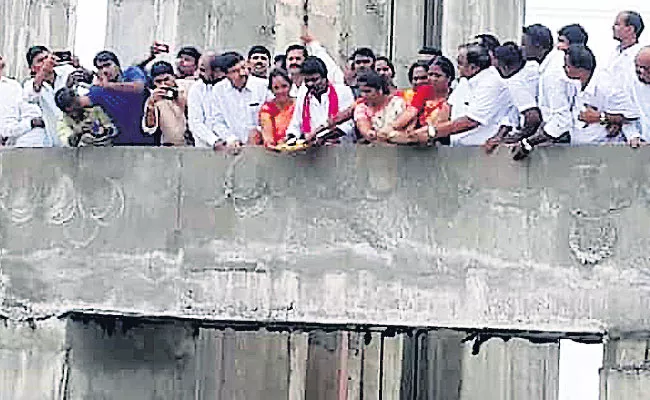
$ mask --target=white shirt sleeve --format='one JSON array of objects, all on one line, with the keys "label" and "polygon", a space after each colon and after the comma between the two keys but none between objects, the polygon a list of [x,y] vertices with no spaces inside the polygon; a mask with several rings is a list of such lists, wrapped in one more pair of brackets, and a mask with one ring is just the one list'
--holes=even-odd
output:
[{"label": "white shirt sleeve", "polygon": [[[354,95],[350,87],[346,85],[338,85],[334,88],[337,90],[337,94],[339,102],[339,112],[345,111],[355,103]],[[338,126],[347,136],[353,136],[354,132],[355,125],[353,120],[350,120]]]},{"label": "white shirt sleeve", "polygon": [[571,111],[572,102],[575,97],[577,91],[575,86],[568,78],[559,76],[557,73],[549,82],[547,82],[544,95],[547,96],[548,106],[549,110],[548,115],[544,115],[545,120],[544,131],[553,138],[558,138],[563,134],[572,130],[573,117]]},{"label": "white shirt sleeve", "polygon": [[[215,94],[215,120],[214,133],[216,137],[228,141],[235,140],[238,138],[230,132],[227,121],[225,113],[224,101],[227,101],[223,97],[224,95],[217,91]],[[242,118],[246,118],[244,115]]]},{"label": "white shirt sleeve", "polygon": [[32,118],[42,117],[41,109],[37,105],[28,103],[25,101],[23,88],[16,82],[13,86],[5,86],[8,90],[2,93],[3,97],[0,102],[0,136],[7,138],[17,138],[27,133],[32,129],[31,122]]},{"label": "white shirt sleeve", "polygon": [[336,84],[344,84],[344,73],[333,58],[329,55],[327,51],[318,41],[313,41],[306,45],[307,50],[310,55],[315,56],[321,59],[325,64],[327,68],[328,72],[328,78],[331,83]]},{"label": "white shirt sleeve", "polygon": [[301,128],[302,122],[303,107],[304,105],[306,92],[302,91],[299,95],[296,100],[294,112],[291,120],[286,132],[286,137],[288,138],[292,136],[298,138],[302,136]]},{"label": "white shirt sleeve", "polygon": [[212,130],[205,122],[207,117],[204,106],[204,102],[209,100],[204,98],[213,94],[201,92],[202,85],[196,84],[191,89],[188,96],[188,124],[190,132],[192,133],[194,137],[212,146],[216,143],[218,138]]}]

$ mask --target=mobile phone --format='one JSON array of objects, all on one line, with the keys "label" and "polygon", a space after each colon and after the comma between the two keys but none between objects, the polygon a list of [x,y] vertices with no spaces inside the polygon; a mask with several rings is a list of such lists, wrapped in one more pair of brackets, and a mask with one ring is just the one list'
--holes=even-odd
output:
[{"label": "mobile phone", "polygon": [[164,43],[158,42],[154,42],[154,47],[158,53],[169,53],[170,49],[169,45]]},{"label": "mobile phone", "polygon": [[72,61],[72,53],[69,51],[55,51],[54,54],[58,59],[59,64],[60,63],[71,63]]}]

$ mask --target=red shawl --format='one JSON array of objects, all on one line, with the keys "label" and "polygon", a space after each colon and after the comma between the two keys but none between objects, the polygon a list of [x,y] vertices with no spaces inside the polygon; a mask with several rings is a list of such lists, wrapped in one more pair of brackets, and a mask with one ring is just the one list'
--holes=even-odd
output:
[{"label": "red shawl", "polygon": [[[304,103],[302,113],[302,123],[301,130],[303,134],[307,134],[312,133],[310,104],[312,96],[311,94],[307,94]],[[329,102],[328,113],[329,118],[334,118],[339,112],[339,105],[338,96],[334,87],[331,83],[328,83],[328,98]]]}]

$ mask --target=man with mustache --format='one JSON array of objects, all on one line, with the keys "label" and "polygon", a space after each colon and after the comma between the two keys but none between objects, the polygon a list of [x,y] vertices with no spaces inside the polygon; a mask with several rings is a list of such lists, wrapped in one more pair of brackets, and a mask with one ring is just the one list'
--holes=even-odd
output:
[{"label": "man with mustache", "polygon": [[259,118],[259,112],[263,104],[272,97],[268,87],[268,80],[249,75],[248,63],[241,54],[233,52],[223,54],[220,59],[219,68],[227,78],[216,84],[214,88],[214,95],[216,99],[216,118],[214,131],[215,135],[213,146],[238,147],[247,143],[250,139],[258,134]]},{"label": "man with mustache", "polygon": [[271,54],[269,50],[265,47],[260,45],[256,45],[251,48],[248,53],[248,61],[249,67],[251,71],[251,75],[264,79],[268,79],[269,71],[271,63]]},{"label": "man with mustache", "polygon": [[304,45],[295,44],[288,47],[285,54],[287,68],[293,83],[290,94],[293,97],[297,97],[299,93],[299,89],[304,86],[303,77],[301,71],[302,66],[306,58],[311,55],[319,58],[325,63],[328,73],[327,79],[334,84],[344,84],[344,73],[327,51],[305,28],[301,37]]},{"label": "man with mustache", "polygon": [[[335,84],[328,80],[328,70],[324,60],[314,56],[308,56],[302,65],[301,72],[304,79],[305,90],[301,89],[297,99],[294,113],[287,131],[287,137],[288,141],[294,138],[303,138],[308,141],[315,139],[317,134],[330,125],[328,121],[332,120],[340,113],[347,111],[355,101],[351,88],[343,84]],[[353,122],[349,121],[334,127],[334,136],[344,136],[349,139],[353,140],[354,127]]]}]

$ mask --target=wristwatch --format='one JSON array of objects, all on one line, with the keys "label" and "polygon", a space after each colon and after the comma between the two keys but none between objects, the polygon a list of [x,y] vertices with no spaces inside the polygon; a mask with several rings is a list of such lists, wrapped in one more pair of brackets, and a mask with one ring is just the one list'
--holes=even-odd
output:
[{"label": "wristwatch", "polygon": [[429,144],[433,143],[434,140],[435,142],[437,132],[436,127],[431,124],[429,124],[428,127],[428,138],[427,143]]},{"label": "wristwatch", "polygon": [[607,116],[605,112],[601,112],[599,120],[601,125],[607,125],[609,121],[608,122]]},{"label": "wristwatch", "polygon": [[529,142],[527,138],[523,138],[525,139],[522,139],[520,143],[521,143],[523,149],[528,153],[530,153],[533,149],[533,147]]}]

